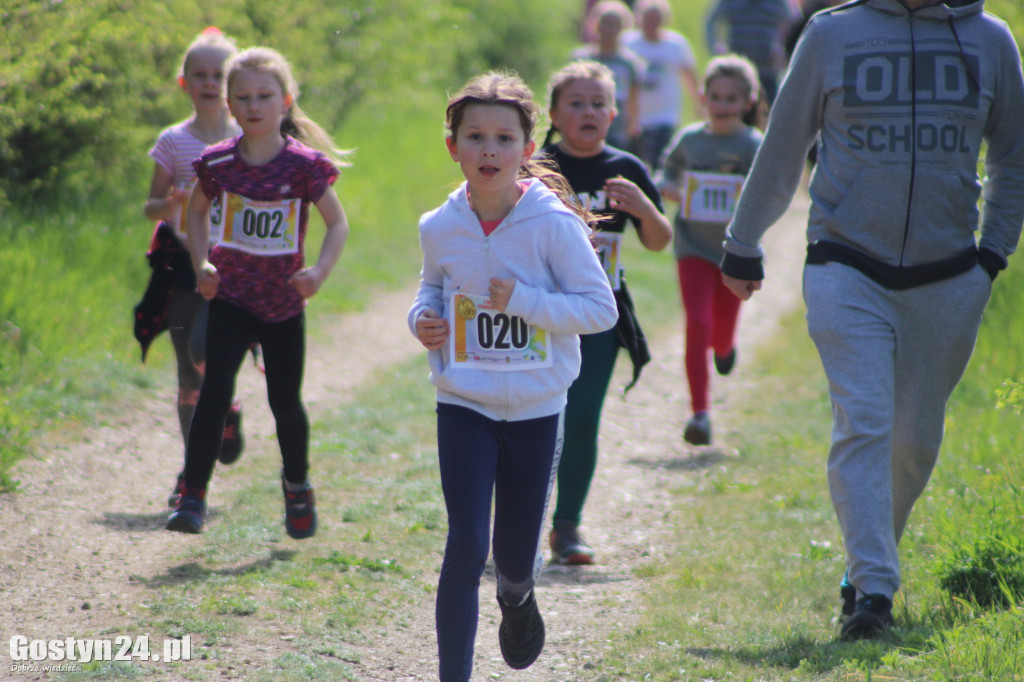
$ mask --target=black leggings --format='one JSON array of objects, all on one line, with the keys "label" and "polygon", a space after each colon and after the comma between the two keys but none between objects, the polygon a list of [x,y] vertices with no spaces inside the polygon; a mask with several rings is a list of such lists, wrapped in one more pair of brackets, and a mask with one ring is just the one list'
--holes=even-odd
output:
[{"label": "black leggings", "polygon": [[210,304],[206,342],[206,374],[189,433],[185,471],[186,485],[191,488],[206,488],[211,477],[221,445],[225,420],[235,391],[235,379],[246,353],[254,341],[260,344],[265,365],[268,401],[276,422],[277,434],[282,456],[284,477],[290,482],[301,483],[307,480],[309,423],[301,397],[305,348],[304,313],[278,323],[263,321],[247,311],[215,298]]}]

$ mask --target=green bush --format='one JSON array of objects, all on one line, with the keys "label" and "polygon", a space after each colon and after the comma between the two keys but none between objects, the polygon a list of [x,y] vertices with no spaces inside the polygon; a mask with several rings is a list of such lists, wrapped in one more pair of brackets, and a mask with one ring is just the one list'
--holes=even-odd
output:
[{"label": "green bush", "polygon": [[577,3],[566,0],[488,0],[369,0],[343,2],[311,0],[301,3],[274,3],[249,0],[146,2],[142,0],[77,0],[73,2],[8,1],[0,14],[0,180],[0,205],[32,203],[43,197],[86,198],[100,187],[131,187],[146,168],[144,152],[160,128],[187,115],[190,105],[174,84],[184,49],[203,27],[214,24],[236,39],[241,47],[260,43],[279,49],[293,63],[299,83],[304,86],[303,105],[326,129],[337,130],[355,105],[368,99],[384,107],[392,97],[416,98],[431,90],[457,87],[470,72],[500,66],[517,69],[532,83],[544,78],[564,54],[567,37],[572,36]]},{"label": "green bush", "polygon": [[982,607],[1009,606],[1024,600],[1024,535],[1012,532],[997,532],[979,539],[969,546],[960,548],[947,562],[940,578],[941,587],[954,597],[965,599]]}]

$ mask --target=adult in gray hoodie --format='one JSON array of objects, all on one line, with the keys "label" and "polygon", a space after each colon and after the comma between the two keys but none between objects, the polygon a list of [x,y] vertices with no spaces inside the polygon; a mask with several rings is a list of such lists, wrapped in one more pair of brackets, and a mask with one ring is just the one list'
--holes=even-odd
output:
[{"label": "adult in gray hoodie", "polygon": [[[945,406],[970,357],[993,280],[1017,245],[1024,216],[1024,84],[1019,51],[1004,21],[983,12],[983,0],[859,0],[814,16],[804,33],[772,111],[768,129],[728,231],[722,268],[727,284],[744,300],[762,287],[761,235],[782,216],[799,182],[806,153],[816,139],[819,162],[812,177],[807,259],[803,286],[808,326],[828,376],[834,416],[827,477],[847,553],[843,638],[871,637],[891,625],[891,599],[901,583],[897,547],[912,507],[923,490],[935,464],[943,434]],[[977,163],[983,142],[987,143],[985,185],[978,178]],[[979,216],[978,200],[984,188],[984,206]]]}]

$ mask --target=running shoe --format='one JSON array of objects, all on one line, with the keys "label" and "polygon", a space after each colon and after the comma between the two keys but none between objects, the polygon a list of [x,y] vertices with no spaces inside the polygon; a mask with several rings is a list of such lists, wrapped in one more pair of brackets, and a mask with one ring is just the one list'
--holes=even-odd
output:
[{"label": "running shoe", "polygon": [[714,365],[718,374],[724,376],[729,374],[732,370],[736,362],[737,354],[736,348],[733,348],[727,355],[723,356],[714,355]]},{"label": "running shoe", "polygon": [[285,503],[285,525],[288,535],[295,539],[303,539],[311,537],[315,534],[317,527],[317,515],[313,488],[307,485],[305,489],[298,491],[288,490],[282,477],[282,487]]},{"label": "running shoe", "polygon": [[241,424],[242,420],[241,403],[236,399],[226,417],[221,448],[217,459],[224,464],[231,464],[237,461],[240,457],[244,448],[244,440]]},{"label": "running shoe", "polygon": [[197,534],[201,533],[206,511],[205,495],[206,489],[185,487],[182,495],[174,510],[168,519],[166,526],[166,530],[192,534]]},{"label": "running shoe", "polygon": [[841,612],[842,616],[847,617],[851,616],[854,612],[856,604],[856,588],[848,582],[848,572],[844,574],[840,587],[840,595],[842,602]]},{"label": "running shoe", "polygon": [[577,524],[565,521],[555,520],[554,526],[549,535],[549,543],[552,553],[552,561],[564,565],[589,565],[594,563],[594,550],[590,547],[579,533]]},{"label": "running shoe", "polygon": [[185,479],[184,470],[178,474],[175,486],[168,498],[168,507],[172,509],[176,508],[185,490]]},{"label": "running shoe", "polygon": [[693,415],[686,425],[683,435],[685,441],[692,445],[698,446],[709,445],[711,442],[711,426],[709,416],[707,412],[700,412]]},{"label": "running shoe", "polygon": [[508,606],[499,595],[497,600],[503,615],[498,634],[500,650],[505,661],[511,668],[519,670],[527,668],[536,661],[543,649],[545,640],[545,630],[543,620],[536,603],[534,591],[532,589],[525,601],[517,606]]},{"label": "running shoe", "polygon": [[874,638],[884,633],[892,624],[892,600],[883,594],[869,594],[857,600],[852,614],[844,623],[841,629],[841,639],[849,641]]}]

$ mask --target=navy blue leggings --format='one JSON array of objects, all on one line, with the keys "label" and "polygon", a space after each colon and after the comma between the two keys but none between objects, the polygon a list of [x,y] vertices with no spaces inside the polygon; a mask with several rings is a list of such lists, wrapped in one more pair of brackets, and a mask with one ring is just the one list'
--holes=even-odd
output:
[{"label": "navy blue leggings", "polygon": [[560,414],[522,421],[495,421],[465,407],[441,403],[437,406],[440,473],[449,526],[435,607],[441,682],[462,682],[470,679],[479,608],[478,591],[489,549],[490,514],[493,495],[494,505],[493,556],[503,595],[511,597],[525,596],[533,586],[542,560],[539,555],[541,533],[561,447]]},{"label": "navy blue leggings", "polygon": [[235,390],[235,378],[253,341],[260,343],[265,366],[268,401],[275,419],[285,478],[292,483],[302,483],[307,479],[309,423],[301,398],[305,349],[304,313],[277,323],[263,321],[247,311],[215,298],[210,304],[206,342],[206,373],[192,420],[186,455],[185,477],[187,486],[206,489],[221,447],[224,424]]}]

